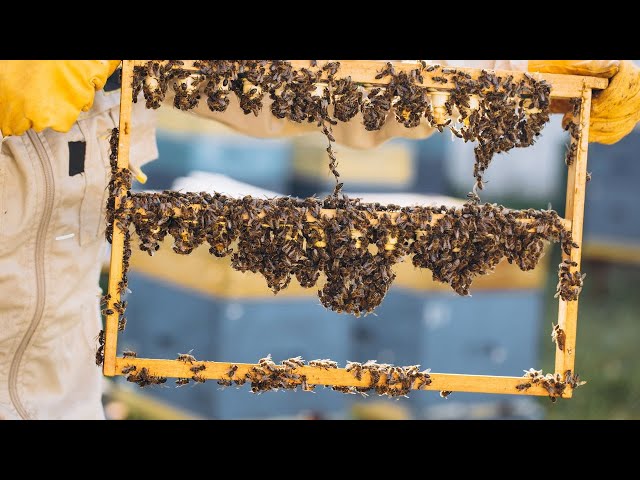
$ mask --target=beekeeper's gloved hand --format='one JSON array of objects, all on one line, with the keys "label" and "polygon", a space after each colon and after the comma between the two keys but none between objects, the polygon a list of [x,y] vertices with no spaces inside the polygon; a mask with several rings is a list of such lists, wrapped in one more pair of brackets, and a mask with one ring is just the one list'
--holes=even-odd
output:
[{"label": "beekeeper's gloved hand", "polygon": [[115,70],[119,64],[120,60],[2,60],[0,64],[0,132],[3,136],[21,135],[31,128],[40,131],[49,128],[62,132],[68,131],[77,119],[81,111],[87,111],[92,107],[96,90],[102,89],[107,79]]},{"label": "beekeeper's gloved hand", "polygon": [[[612,144],[618,141],[631,132],[640,118],[640,69],[630,61],[604,60],[586,60],[582,61],[564,60],[530,60],[528,64],[528,70],[532,72],[570,74],[611,78],[609,85],[604,91],[594,91],[592,102],[589,141],[607,144]],[[564,119],[563,124],[571,120],[571,115],[567,114]]]}]

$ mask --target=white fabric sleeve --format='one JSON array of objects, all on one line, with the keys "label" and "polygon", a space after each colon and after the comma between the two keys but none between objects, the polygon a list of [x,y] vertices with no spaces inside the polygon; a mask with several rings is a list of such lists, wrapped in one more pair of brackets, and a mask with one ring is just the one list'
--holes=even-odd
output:
[{"label": "white fabric sleeve", "polygon": [[[215,120],[243,134],[262,138],[286,137],[303,135],[308,133],[321,132],[320,128],[314,123],[299,123],[284,119],[277,118],[271,114],[271,101],[265,94],[262,110],[258,116],[251,114],[245,115],[239,106],[239,102],[234,94],[230,94],[229,98],[230,102],[225,112],[211,112],[203,98],[190,113]],[[384,126],[378,131],[367,131],[364,127],[361,113],[357,115],[348,122],[339,122],[331,128],[336,139],[336,143],[350,147],[364,149],[373,148],[393,138],[399,137],[410,138],[425,138],[432,134],[434,130],[425,123],[413,128],[407,128],[395,121],[393,110],[391,111]],[[165,103],[173,103],[173,93],[168,91]]]},{"label": "white fabric sleeve", "polygon": [[[276,118],[270,113],[271,101],[265,94],[262,111],[257,117],[252,114],[247,115],[240,109],[238,101],[233,93],[229,96],[230,104],[224,113],[210,111],[204,99],[191,112],[200,116],[212,119],[230,127],[239,132],[247,135],[266,138],[294,136],[321,131],[315,124],[293,122],[289,120]],[[395,120],[393,111],[391,111],[384,126],[378,131],[367,131],[363,125],[362,117],[360,113],[347,123],[341,122],[332,127],[337,143],[350,147],[363,149],[376,147],[386,141],[397,137],[418,139],[430,136],[435,130],[424,123],[412,128],[406,128]],[[446,60],[444,61],[430,61],[430,63],[438,63],[442,65],[471,67],[477,68],[516,70],[527,71],[527,60]],[[169,91],[165,102],[173,103],[173,93]]]},{"label": "white fabric sleeve", "polygon": [[481,69],[504,70],[523,71],[527,71],[528,64],[528,60],[435,60],[430,62],[448,66],[455,66]]}]

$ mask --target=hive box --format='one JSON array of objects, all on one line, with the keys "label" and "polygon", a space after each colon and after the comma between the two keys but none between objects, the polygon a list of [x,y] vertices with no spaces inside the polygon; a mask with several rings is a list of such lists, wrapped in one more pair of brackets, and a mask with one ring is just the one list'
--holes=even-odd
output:
[{"label": "hive box", "polygon": [[[435,372],[519,376],[523,370],[538,365],[538,342],[544,303],[542,289],[500,290],[474,290],[472,286],[472,297],[460,297],[453,292],[441,291],[418,292],[400,288],[393,289],[376,312],[377,317],[354,320],[353,349],[355,358],[376,359],[381,363],[408,365],[418,364]],[[490,410],[483,417],[495,418],[510,417],[520,399],[514,396],[462,393],[452,394],[446,401],[436,392],[414,392],[401,402],[409,406],[415,418],[434,417],[444,402],[462,404],[468,409],[473,405],[490,403],[501,406],[502,413]],[[457,417],[468,414],[463,410]]]},{"label": "hive box", "polygon": [[143,167],[149,178],[145,188],[157,190],[169,189],[176,178],[187,175],[194,170],[229,175],[238,180],[250,183],[259,187],[284,192],[288,189],[292,158],[292,145],[289,139],[259,139],[237,134],[224,125],[173,109],[159,109],[158,114],[158,124],[157,137],[159,158]]},{"label": "hive box", "polygon": [[640,178],[640,163],[637,158],[640,147],[640,132],[636,130],[620,141],[613,145],[590,144],[588,169],[592,174],[592,180],[587,183],[584,228],[584,250],[583,255],[587,258],[640,264],[640,209],[636,208]]},{"label": "hive box", "polygon": [[[120,345],[134,349],[139,356],[157,358],[172,358],[193,348],[192,354],[199,359],[245,363],[253,363],[270,353],[276,361],[300,355],[307,359],[330,357],[344,364],[349,355],[351,317],[334,315],[310,299],[274,299],[269,297],[251,300],[228,299],[204,295],[133,271],[130,275],[129,285],[133,293],[130,297],[128,312],[129,321],[126,330],[121,336]],[[222,391],[215,381],[209,381],[203,385],[193,383],[176,389],[172,379],[165,384],[171,388],[148,388],[146,393],[204,417],[222,419],[288,417],[309,413],[325,417],[341,415],[346,411],[347,398],[343,395],[319,388],[317,393],[295,392],[267,392],[257,395],[250,393],[248,386],[238,389],[231,387]]]}]

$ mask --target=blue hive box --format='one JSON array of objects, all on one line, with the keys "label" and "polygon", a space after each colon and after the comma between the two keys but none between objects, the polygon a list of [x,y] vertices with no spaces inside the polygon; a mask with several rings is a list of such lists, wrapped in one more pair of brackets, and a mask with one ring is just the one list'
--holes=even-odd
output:
[{"label": "blue hive box", "polygon": [[[237,301],[206,296],[133,271],[129,275],[130,296],[127,314],[129,322],[119,342],[121,347],[135,350],[140,357],[163,358],[173,359],[193,348],[192,354],[198,359],[244,363],[253,363],[270,353],[276,362],[299,355],[308,360],[328,357],[344,364],[349,354],[351,317],[337,315],[325,310],[316,299],[266,299]],[[144,392],[207,418],[252,418],[291,417],[310,412],[325,417],[345,413],[347,398],[343,395],[319,387],[316,393],[300,392],[267,392],[257,395],[250,393],[248,386],[238,389],[232,387],[221,391],[215,381],[209,381],[203,385],[188,385],[175,389],[171,379],[167,384],[171,388],[149,388]]]},{"label": "blue hive box", "polygon": [[144,172],[149,177],[144,189],[158,190],[169,189],[176,178],[187,176],[189,172],[196,170],[200,171],[224,174],[259,187],[283,193],[288,193],[292,147],[289,140],[271,139],[259,139],[237,135],[205,135],[194,133],[176,133],[158,129],[157,136],[159,158],[143,167]]},{"label": "blue hive box", "polygon": [[[354,319],[353,356],[360,359],[376,359],[380,363],[407,365],[421,364],[421,368],[430,368],[433,372],[446,373],[520,376],[523,370],[538,366],[538,339],[544,304],[541,290],[492,291],[486,290],[473,292],[471,297],[460,297],[452,292],[415,292],[393,288],[376,311],[377,317]],[[415,419],[429,415],[429,407],[438,405],[444,401],[453,401],[474,404],[485,402],[510,402],[518,397],[464,393],[458,393],[445,400],[434,391],[421,392],[416,391],[400,401],[410,408]]]},{"label": "blue hive box", "polygon": [[221,173],[243,182],[249,183],[255,186],[285,194],[288,193],[292,148],[290,140],[277,139],[260,139],[237,135],[232,136],[202,136],[194,146],[193,154],[189,161],[190,170]]},{"label": "blue hive box", "polygon": [[[120,341],[121,348],[133,348],[141,357],[172,358],[193,348],[193,354],[200,359],[246,363],[253,363],[270,352],[276,361],[299,355],[306,359],[330,358],[344,365],[347,360],[364,362],[369,359],[400,365],[419,364],[435,372],[500,375],[520,375],[522,370],[538,365],[537,342],[543,305],[542,292],[538,290],[501,291],[477,291],[468,299],[446,291],[417,292],[393,287],[374,315],[358,318],[326,311],[314,296],[299,298],[228,299],[203,295],[133,271],[130,275],[129,324]],[[370,401],[379,397],[347,396],[318,387],[317,393],[297,392],[268,392],[258,395],[251,394],[246,386],[240,389],[232,387],[221,391],[214,380],[205,384],[176,388],[152,388],[147,392],[170,403],[209,418],[257,418],[292,417],[311,412],[322,417],[347,417],[352,403]],[[428,415],[430,407],[445,401],[435,392],[415,392],[401,401],[416,419]],[[470,404],[486,402],[509,402],[517,397],[460,393],[455,395],[455,401]]]},{"label": "blue hive box", "polygon": [[587,183],[586,192],[584,230],[584,257],[606,260],[633,261],[640,264],[640,210],[636,208],[638,189],[640,182],[640,163],[637,158],[640,147],[640,132],[634,131],[625,138],[613,145],[590,144],[589,149],[588,171],[592,172],[592,180]]}]

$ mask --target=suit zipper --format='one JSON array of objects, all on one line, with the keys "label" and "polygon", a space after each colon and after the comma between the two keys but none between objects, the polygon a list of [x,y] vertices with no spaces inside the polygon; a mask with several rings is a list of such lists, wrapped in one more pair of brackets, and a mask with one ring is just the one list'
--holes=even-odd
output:
[{"label": "suit zipper", "polygon": [[46,236],[52,215],[55,191],[53,169],[42,140],[32,129],[26,132],[35,148],[39,157],[44,179],[45,193],[44,207],[37,233],[35,249],[36,284],[36,308],[28,328],[17,349],[12,361],[9,373],[9,394],[14,407],[20,416],[24,419],[29,419],[30,415],[20,398],[17,387],[17,381],[18,373],[24,353],[41,321],[44,309],[46,295],[45,262]]}]

